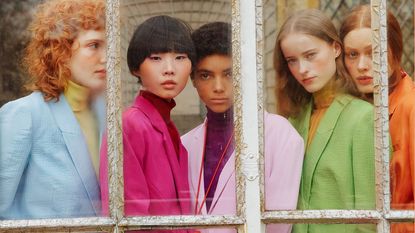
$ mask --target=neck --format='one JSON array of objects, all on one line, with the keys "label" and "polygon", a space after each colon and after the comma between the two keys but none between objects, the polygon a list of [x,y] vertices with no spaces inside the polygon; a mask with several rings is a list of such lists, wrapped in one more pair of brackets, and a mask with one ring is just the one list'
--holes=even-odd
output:
[{"label": "neck", "polygon": [[326,108],[330,105],[335,97],[336,91],[335,87],[335,83],[334,78],[328,82],[322,89],[318,91],[313,93],[314,107],[315,109]]},{"label": "neck", "polygon": [[91,93],[89,89],[80,85],[75,83],[75,82],[69,80],[68,83],[67,87],[64,92],[64,94],[67,99],[67,100],[73,111],[80,111],[89,108],[90,98]]},{"label": "neck", "polygon": [[214,112],[208,108],[207,109],[207,113],[208,125],[215,127],[222,127],[220,128],[228,127],[233,125],[233,107],[230,107],[229,109],[224,112],[218,113]]}]

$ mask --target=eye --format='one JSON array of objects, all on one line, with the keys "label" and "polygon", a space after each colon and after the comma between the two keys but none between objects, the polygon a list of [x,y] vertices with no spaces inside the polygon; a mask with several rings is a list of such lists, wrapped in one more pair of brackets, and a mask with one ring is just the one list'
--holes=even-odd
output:
[{"label": "eye", "polygon": [[350,52],[346,52],[346,54],[347,58],[352,59],[354,59],[358,57],[359,55],[359,53],[355,51],[348,51]]},{"label": "eye", "polygon": [[232,79],[232,72],[226,72],[225,75],[225,77],[229,78],[227,79]]},{"label": "eye", "polygon": [[207,80],[211,77],[209,73],[199,73],[198,78],[202,80]]},{"label": "eye", "polygon": [[292,65],[294,65],[297,61],[297,59],[289,58],[291,59],[286,59],[287,64],[291,66]]},{"label": "eye", "polygon": [[88,43],[88,47],[95,49],[99,48],[99,43],[98,42],[94,42],[89,44]]},{"label": "eye", "polygon": [[177,57],[176,55],[176,60],[184,60],[188,58],[187,55],[178,55]]},{"label": "eye", "polygon": [[148,57],[150,60],[157,61],[161,60],[161,57],[156,55],[151,55]]},{"label": "eye", "polygon": [[316,55],[318,53],[314,52],[311,52],[313,53],[309,53],[305,55],[305,58],[308,59],[313,59]]}]

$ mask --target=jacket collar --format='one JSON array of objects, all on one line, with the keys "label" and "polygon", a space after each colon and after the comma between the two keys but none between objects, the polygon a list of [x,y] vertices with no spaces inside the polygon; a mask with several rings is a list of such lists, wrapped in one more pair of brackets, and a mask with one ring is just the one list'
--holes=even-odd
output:
[{"label": "jacket collar", "polygon": [[389,116],[393,115],[394,111],[396,110],[397,106],[399,106],[402,101],[405,101],[405,95],[415,90],[415,86],[413,82],[410,77],[406,75],[399,81],[397,85],[389,96]]},{"label": "jacket collar", "polygon": [[163,147],[167,153],[167,157],[171,168],[180,205],[181,206],[182,214],[190,214],[190,203],[188,179],[188,175],[187,171],[188,167],[188,155],[186,150],[181,143],[179,149],[179,157],[177,156],[175,151],[174,146],[169,138],[170,136],[168,131],[167,126],[162,117],[155,107],[147,99],[142,96],[138,95],[135,100],[133,107],[139,109],[147,118],[155,129],[162,135],[163,141]]},{"label": "jacket collar", "polygon": [[48,105],[58,126],[62,133],[64,140],[76,169],[83,183],[95,212],[96,215],[99,215],[101,210],[99,184],[90,158],[88,149],[85,138],[82,132],[78,122],[70,107],[63,94],[61,94],[59,101],[49,101]]},{"label": "jacket collar", "polygon": [[[346,95],[337,95],[334,100],[327,110],[320,122],[314,137],[310,145],[306,150],[305,158],[304,169],[312,172],[306,174],[314,174],[317,164],[327,145],[327,144],[331,137],[334,129],[341,114],[344,109],[353,99],[353,97]],[[313,104],[311,100],[303,112],[299,117],[292,120],[293,124],[305,141],[307,140],[311,114],[312,104]],[[311,186],[313,177],[311,176],[304,177],[303,175],[301,185],[304,186],[303,190],[311,190]],[[308,204],[308,201],[304,202]],[[304,194],[308,196],[310,195]]]}]

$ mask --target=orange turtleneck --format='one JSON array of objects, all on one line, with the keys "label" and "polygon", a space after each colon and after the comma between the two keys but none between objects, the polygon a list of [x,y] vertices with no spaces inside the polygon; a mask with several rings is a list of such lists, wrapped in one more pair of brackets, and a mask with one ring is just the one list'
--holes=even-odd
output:
[{"label": "orange turtleneck", "polygon": [[313,108],[312,113],[310,119],[309,130],[307,142],[307,148],[308,148],[312,141],[316,132],[320,122],[328,108],[331,104],[333,101],[335,97],[335,84],[334,80],[328,83],[320,90],[314,93],[313,94]]}]

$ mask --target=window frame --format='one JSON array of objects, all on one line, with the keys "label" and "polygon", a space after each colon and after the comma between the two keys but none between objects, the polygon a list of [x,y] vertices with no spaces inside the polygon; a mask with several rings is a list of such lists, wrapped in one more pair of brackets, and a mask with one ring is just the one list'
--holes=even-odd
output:
[{"label": "window frame", "polygon": [[[366,223],[377,224],[377,233],[389,233],[391,221],[410,222],[415,218],[415,211],[399,211],[390,209],[389,171],[388,85],[387,67],[379,64],[387,64],[386,17],[386,0],[371,0],[373,38],[379,44],[373,44],[375,95],[375,137],[376,193],[376,210],[322,210],[264,211],[264,137],[263,116],[264,112],[263,93],[264,74],[263,63],[264,52],[263,19],[262,13],[263,7],[262,0],[249,1],[239,0],[231,0],[232,10],[232,36],[233,70],[235,94],[235,122],[237,197],[237,216],[168,216],[124,217],[122,142],[121,122],[122,104],[121,100],[120,13],[120,0],[106,0],[107,4],[106,10],[108,47],[107,51],[108,97],[107,108],[110,205],[110,217],[21,220],[0,220],[0,230],[10,232],[53,232],[94,231],[121,232],[132,229],[170,229],[200,227],[235,227],[240,232],[265,232],[265,225],[272,223]],[[257,106],[258,114],[252,114],[252,106]],[[255,55],[256,62],[250,62]]]}]

